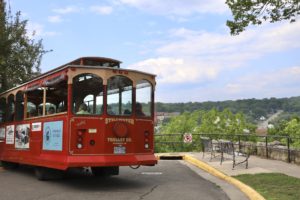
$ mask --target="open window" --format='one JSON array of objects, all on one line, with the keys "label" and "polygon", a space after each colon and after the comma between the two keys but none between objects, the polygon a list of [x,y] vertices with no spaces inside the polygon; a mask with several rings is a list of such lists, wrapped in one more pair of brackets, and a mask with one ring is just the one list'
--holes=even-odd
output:
[{"label": "open window", "polygon": [[81,74],[73,78],[73,113],[79,115],[101,115],[103,111],[103,79],[94,74]]},{"label": "open window", "polygon": [[16,95],[16,114],[15,119],[16,121],[20,121],[24,119],[24,95],[23,91],[19,91]]},{"label": "open window", "polygon": [[53,82],[52,80],[52,84],[47,84],[45,88],[46,92],[46,102],[45,107],[46,115],[50,115],[67,111],[67,90],[68,92],[67,84],[67,80],[64,79],[59,81]]},{"label": "open window", "polygon": [[12,94],[11,93],[8,97],[7,111],[6,120],[7,122],[11,122],[14,121],[15,113],[15,106],[14,95]]},{"label": "open window", "polygon": [[43,114],[43,103],[44,89],[40,87],[39,87],[32,90],[28,90],[26,93],[27,98],[26,111],[26,117],[29,118],[33,117],[42,116]]},{"label": "open window", "polygon": [[0,124],[5,122],[6,110],[6,99],[4,98],[0,98]]},{"label": "open window", "polygon": [[108,78],[107,93],[107,114],[112,115],[122,115],[127,116],[132,114],[132,101],[133,97],[132,93],[133,85],[132,81],[128,78],[123,76],[114,76],[109,79]]},{"label": "open window", "polygon": [[145,80],[142,80],[138,82],[136,86],[136,116],[139,117],[150,117],[152,112],[151,113],[152,109],[152,85],[149,81]]}]

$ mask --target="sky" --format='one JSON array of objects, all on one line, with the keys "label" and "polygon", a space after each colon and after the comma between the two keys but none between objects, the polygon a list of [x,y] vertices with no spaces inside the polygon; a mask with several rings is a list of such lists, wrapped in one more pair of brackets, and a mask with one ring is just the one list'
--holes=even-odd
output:
[{"label": "sky", "polygon": [[193,102],[216,101],[244,99],[254,98],[258,99],[274,97],[278,98],[296,96],[300,96],[300,18],[296,23],[281,22],[248,27],[246,31],[237,36],[231,36],[225,21],[232,19],[232,15],[224,0],[82,0],[6,0],[11,6],[12,12],[21,11],[23,19],[28,19],[28,35],[35,31],[34,40],[43,39],[44,49],[53,51],[44,55],[41,66],[42,73],[83,56],[94,56],[114,58],[123,62],[121,67],[144,71],[157,75],[156,96],[156,102]]}]

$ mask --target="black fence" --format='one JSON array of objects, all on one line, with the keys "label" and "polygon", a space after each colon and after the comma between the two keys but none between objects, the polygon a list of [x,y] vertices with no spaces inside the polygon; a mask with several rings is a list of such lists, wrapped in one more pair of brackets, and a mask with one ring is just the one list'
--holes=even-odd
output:
[{"label": "black fence", "polygon": [[155,153],[170,152],[181,152],[202,151],[202,146],[201,137],[207,137],[211,139],[216,141],[221,140],[229,140],[235,143],[235,144],[239,150],[247,148],[245,149],[251,150],[251,154],[257,155],[262,157],[279,160],[283,160],[289,162],[300,163],[300,138],[278,135],[273,135],[261,136],[249,134],[205,134],[155,134]]}]

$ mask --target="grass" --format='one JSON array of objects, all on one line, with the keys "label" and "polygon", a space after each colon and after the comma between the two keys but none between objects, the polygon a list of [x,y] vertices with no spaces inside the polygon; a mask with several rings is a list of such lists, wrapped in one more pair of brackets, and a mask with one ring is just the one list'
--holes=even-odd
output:
[{"label": "grass", "polygon": [[288,176],[284,174],[276,173],[262,173],[260,174],[254,174],[256,175],[247,174],[235,176],[235,178],[250,186],[262,195],[265,199],[270,200],[299,200],[300,198],[300,179],[293,177]]}]

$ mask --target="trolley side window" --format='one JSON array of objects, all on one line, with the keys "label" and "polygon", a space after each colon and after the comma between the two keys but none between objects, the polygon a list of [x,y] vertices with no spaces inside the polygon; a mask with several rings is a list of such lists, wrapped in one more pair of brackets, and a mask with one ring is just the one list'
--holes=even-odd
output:
[{"label": "trolley side window", "polygon": [[81,74],[73,78],[73,113],[79,115],[101,115],[103,112],[103,79],[98,76],[94,74]]},{"label": "trolley side window", "polygon": [[19,91],[16,95],[16,114],[15,119],[16,121],[20,121],[24,119],[24,93],[21,91]]},{"label": "trolley side window", "polygon": [[6,119],[7,122],[11,122],[14,121],[15,113],[15,108],[14,95],[12,94],[8,96],[7,112]]},{"label": "trolley side window", "polygon": [[37,88],[26,92],[27,99],[26,112],[27,118],[29,118],[38,116],[42,116],[43,114],[43,99],[44,89],[40,87]]},{"label": "trolley side window", "polygon": [[138,82],[136,86],[136,116],[141,117],[149,117],[151,116],[152,106],[152,86],[150,82],[146,80],[142,80]]},{"label": "trolley side window", "polygon": [[107,114],[112,115],[120,115],[127,116],[132,114],[132,105],[133,93],[132,91],[133,87],[133,83],[129,78],[122,76],[114,76],[109,79],[108,78],[107,93]]},{"label": "trolley side window", "polygon": [[[48,84],[48,85],[46,89],[46,103],[45,105],[46,115],[49,115],[57,113],[66,112],[67,110],[67,80],[63,80],[54,84]],[[39,107],[42,106],[41,104]]]},{"label": "trolley side window", "polygon": [[6,107],[6,99],[4,98],[0,98],[0,123],[4,123],[5,121]]}]

